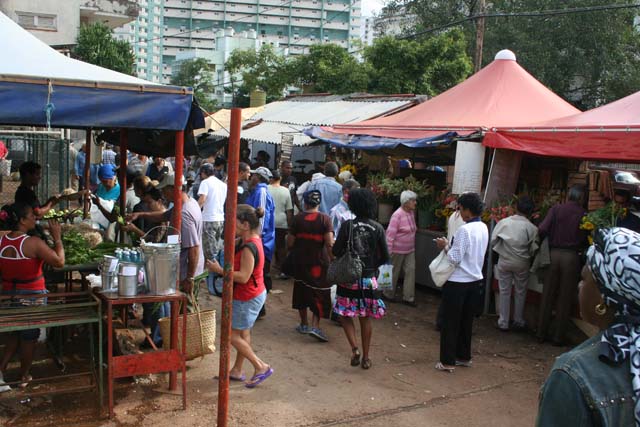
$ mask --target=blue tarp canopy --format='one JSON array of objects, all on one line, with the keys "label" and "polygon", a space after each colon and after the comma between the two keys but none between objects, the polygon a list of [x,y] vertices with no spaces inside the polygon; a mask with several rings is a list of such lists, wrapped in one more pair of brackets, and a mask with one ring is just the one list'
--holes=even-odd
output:
[{"label": "blue tarp canopy", "polygon": [[42,42],[5,15],[0,12],[0,47],[4,59],[0,64],[0,125],[45,126],[63,128],[122,128],[176,131],[185,129],[190,115],[193,97],[191,88],[165,86],[72,59],[58,52]]},{"label": "blue tarp canopy", "polygon": [[365,135],[344,134],[332,132],[316,126],[305,129],[304,132],[307,136],[327,142],[337,147],[361,150],[369,150],[373,151],[386,150],[391,150],[404,147],[414,149],[431,148],[451,144],[456,138],[460,136],[457,132],[444,132],[433,136],[414,139],[403,139]]}]

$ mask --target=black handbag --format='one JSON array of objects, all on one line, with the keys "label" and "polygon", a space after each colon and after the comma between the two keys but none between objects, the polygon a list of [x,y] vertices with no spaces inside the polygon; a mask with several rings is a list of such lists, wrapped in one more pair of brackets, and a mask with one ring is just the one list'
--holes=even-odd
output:
[{"label": "black handbag", "polygon": [[328,283],[335,284],[352,284],[357,282],[361,279],[363,268],[363,264],[358,255],[353,252],[352,242],[353,236],[353,220],[350,220],[349,237],[347,243],[347,250],[343,255],[335,259],[329,264],[326,277]]}]

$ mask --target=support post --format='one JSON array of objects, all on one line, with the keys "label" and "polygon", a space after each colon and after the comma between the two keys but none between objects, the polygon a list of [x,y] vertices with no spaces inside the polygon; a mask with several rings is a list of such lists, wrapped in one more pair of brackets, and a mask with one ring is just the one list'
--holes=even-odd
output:
[{"label": "support post", "polygon": [[175,159],[174,204],[172,222],[173,227],[180,232],[181,228],[182,200],[182,182],[184,158],[184,131],[176,131],[175,148]]},{"label": "support post", "polygon": [[[91,152],[93,143],[92,136],[92,128],[88,128],[86,131],[85,144],[85,163],[83,172],[84,182],[84,189],[91,189],[90,182],[91,158]],[[83,210],[83,218],[87,219],[89,213],[90,205],[90,195],[86,194],[84,197]]]},{"label": "support post", "polygon": [[224,246],[224,266],[221,323],[220,353],[218,391],[218,410],[217,427],[226,427],[228,415],[230,351],[230,344],[233,289],[233,269],[235,250],[235,237],[237,202],[239,154],[242,116],[240,108],[233,108],[231,112],[230,133],[228,148],[228,169],[227,192],[225,215]]},{"label": "support post", "polygon": [[[128,129],[120,129],[120,161],[119,170],[120,192],[120,216],[124,217],[126,213],[125,211],[126,207],[127,179],[127,167],[128,135]],[[125,233],[121,230],[119,234],[121,243],[124,243],[125,239]]]}]

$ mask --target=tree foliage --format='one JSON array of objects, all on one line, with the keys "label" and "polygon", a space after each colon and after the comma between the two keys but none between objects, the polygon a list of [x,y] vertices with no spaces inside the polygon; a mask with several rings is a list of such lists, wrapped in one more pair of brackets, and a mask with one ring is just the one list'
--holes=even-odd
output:
[{"label": "tree foliage", "polygon": [[[283,96],[283,91],[290,82],[291,78],[289,74],[288,62],[283,56],[278,54],[272,45],[267,44],[263,44],[259,50],[234,50],[225,64],[225,69],[231,76],[232,84],[237,95],[250,93],[256,89],[261,89],[266,92],[268,100],[278,99]],[[241,76],[240,80],[237,76]]]},{"label": "tree foliage", "polygon": [[373,45],[365,49],[364,56],[366,61],[370,66],[370,79],[368,88],[371,93],[416,93],[434,96],[454,86],[466,78],[472,72],[472,63],[465,51],[466,44],[462,30],[453,30],[421,40],[402,40],[389,36],[376,39]]},{"label": "tree foliage", "polygon": [[343,48],[334,44],[318,44],[310,46],[308,54],[296,57],[290,70],[295,84],[312,87],[315,92],[327,92],[341,94],[363,91],[368,87],[368,72],[367,67],[359,62]]},{"label": "tree foliage", "polygon": [[[483,55],[483,65],[491,62],[497,52],[503,49],[511,49],[516,53],[519,63],[532,74],[551,89],[581,109],[588,109],[614,100],[636,91],[640,82],[640,35],[634,26],[634,19],[639,10],[632,9],[605,10],[577,13],[540,16],[515,16],[486,19]],[[476,15],[479,1],[473,0],[393,0],[383,13],[389,15],[397,14],[400,9],[418,16],[414,31],[437,28],[456,21]],[[569,2],[558,0],[495,0],[488,3],[488,13],[518,13],[589,7],[603,4],[602,0],[576,0]],[[457,25],[465,34],[467,52],[472,55],[475,48],[475,27],[473,20]],[[633,4],[634,0],[620,0],[615,4]]]},{"label": "tree foliage", "polygon": [[135,57],[130,44],[126,41],[114,39],[112,30],[101,22],[89,25],[81,25],[73,53],[74,57],[83,61],[126,74],[131,75],[135,75]]},{"label": "tree foliage", "polygon": [[171,84],[178,86],[192,87],[194,92],[194,96],[202,108],[210,112],[214,110],[216,106],[216,100],[212,98],[215,89],[213,73],[210,70],[210,66],[208,62],[204,57],[187,60],[182,63],[178,72],[171,78]]}]

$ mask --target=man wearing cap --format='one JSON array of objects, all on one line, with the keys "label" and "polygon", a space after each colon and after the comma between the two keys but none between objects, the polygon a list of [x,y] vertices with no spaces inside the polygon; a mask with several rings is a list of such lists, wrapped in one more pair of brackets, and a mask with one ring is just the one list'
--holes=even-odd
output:
[{"label": "man wearing cap", "polygon": [[[264,266],[264,281],[268,292],[271,290],[272,284],[270,273],[271,262],[274,251],[275,243],[275,205],[273,199],[269,193],[267,185],[272,176],[271,171],[265,167],[260,167],[251,171],[250,186],[250,192],[245,203],[256,208],[260,207],[264,209],[264,216],[260,220],[261,233],[265,259]],[[264,315],[264,306],[260,316]]]},{"label": "man wearing cap", "polygon": [[205,163],[200,167],[200,171],[201,182],[198,191],[198,204],[202,208],[203,232],[202,239],[204,255],[206,259],[214,259],[223,247],[224,217],[224,207],[226,199],[227,189],[226,185],[219,179],[215,175],[215,171],[214,166],[209,163]]},{"label": "man wearing cap", "polygon": [[96,191],[96,196],[104,200],[111,201],[119,200],[120,194],[120,186],[116,178],[116,172],[115,165],[111,164],[105,164],[99,167],[98,176],[100,183]]},{"label": "man wearing cap", "polygon": [[[182,176],[178,185],[181,185],[182,209],[180,237],[181,242],[180,263],[179,275],[181,283],[181,287],[184,292],[189,292],[193,289],[194,277],[202,273],[204,266],[204,258],[202,248],[202,213],[197,202],[187,194],[186,187],[182,182]],[[172,220],[173,208],[163,212],[135,212],[127,216],[127,221],[134,221],[140,218],[157,222]],[[164,197],[167,202],[174,203],[175,174],[169,172],[156,187],[162,191]]]}]

